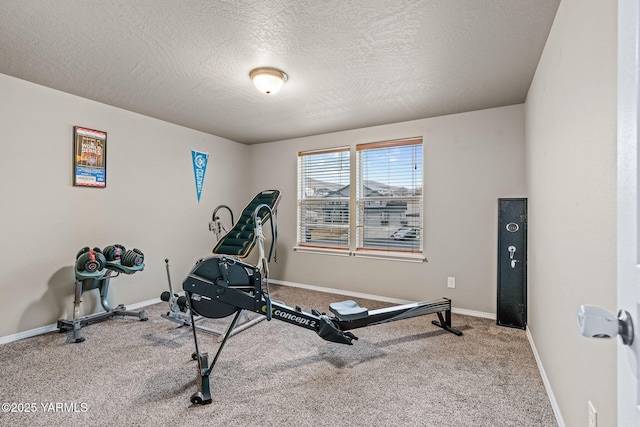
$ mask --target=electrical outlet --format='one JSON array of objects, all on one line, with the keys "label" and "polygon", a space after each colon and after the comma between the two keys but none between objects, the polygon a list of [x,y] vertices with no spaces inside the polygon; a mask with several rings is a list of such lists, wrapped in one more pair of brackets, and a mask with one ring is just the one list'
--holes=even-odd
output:
[{"label": "electrical outlet", "polygon": [[594,407],[591,401],[588,401],[588,427],[597,427],[597,412]]},{"label": "electrical outlet", "polygon": [[447,284],[448,288],[454,288],[456,287],[455,282],[455,277],[448,277],[447,280]]}]

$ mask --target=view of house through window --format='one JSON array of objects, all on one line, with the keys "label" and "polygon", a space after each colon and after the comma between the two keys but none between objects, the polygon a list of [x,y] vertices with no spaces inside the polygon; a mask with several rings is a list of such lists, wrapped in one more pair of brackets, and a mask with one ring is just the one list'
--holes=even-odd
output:
[{"label": "view of house through window", "polygon": [[348,147],[338,149],[314,152],[299,153],[298,162],[298,242],[303,245],[343,249],[349,249],[350,239],[350,197],[349,193],[350,173],[350,152]]},{"label": "view of house through window", "polygon": [[[396,251],[422,253],[422,215],[423,199],[422,138],[409,139],[357,145],[355,149],[355,170],[352,170],[351,151],[350,147],[299,153],[298,170],[298,241],[301,246],[342,249]],[[351,185],[351,178],[355,175],[355,189]]]},{"label": "view of house through window", "polygon": [[356,194],[357,206],[357,249],[375,249],[401,251],[416,253],[422,252],[422,212],[423,202],[422,139],[409,139],[378,143],[364,144],[356,146],[357,180]]}]

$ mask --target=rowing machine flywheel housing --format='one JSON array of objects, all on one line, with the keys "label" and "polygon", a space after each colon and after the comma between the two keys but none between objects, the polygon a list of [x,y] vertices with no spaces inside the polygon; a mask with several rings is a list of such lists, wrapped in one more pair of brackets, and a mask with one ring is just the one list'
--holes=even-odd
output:
[{"label": "rowing machine flywheel housing", "polygon": [[[218,292],[223,293],[227,287],[241,288],[253,294],[252,274],[253,266],[232,258],[224,257],[212,257],[201,261],[192,269],[192,274],[219,285]],[[190,302],[192,310],[198,314],[210,318],[224,318],[236,312],[238,307],[214,300],[209,297],[193,294],[192,293]]]}]

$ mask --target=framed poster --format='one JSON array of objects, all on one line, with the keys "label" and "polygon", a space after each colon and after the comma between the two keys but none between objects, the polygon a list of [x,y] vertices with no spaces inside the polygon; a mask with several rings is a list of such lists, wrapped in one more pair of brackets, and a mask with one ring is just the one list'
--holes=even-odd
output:
[{"label": "framed poster", "polygon": [[106,187],[106,150],[107,134],[105,132],[74,126],[74,186],[78,186],[97,187],[102,188]]}]

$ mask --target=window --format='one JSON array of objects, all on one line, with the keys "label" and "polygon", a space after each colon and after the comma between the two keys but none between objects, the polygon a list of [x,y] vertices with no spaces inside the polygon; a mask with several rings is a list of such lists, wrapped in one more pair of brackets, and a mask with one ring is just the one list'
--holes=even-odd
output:
[{"label": "window", "polygon": [[[347,254],[372,253],[370,251],[421,254],[423,249],[423,196],[422,138],[408,139],[355,145],[352,149],[348,147],[299,153],[298,162],[298,242],[301,247],[346,250]],[[355,152],[355,162],[352,162],[351,150]]]},{"label": "window", "polygon": [[422,190],[422,139],[409,139],[404,140],[356,145],[357,178],[356,195],[357,204],[356,221],[357,249],[400,251],[415,253],[422,253],[422,209],[423,205]]},{"label": "window", "polygon": [[350,239],[350,154],[349,147],[330,150],[299,153],[298,164],[298,240],[300,245],[341,249],[349,249]]}]

